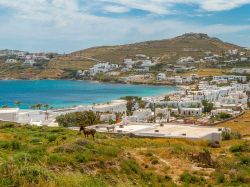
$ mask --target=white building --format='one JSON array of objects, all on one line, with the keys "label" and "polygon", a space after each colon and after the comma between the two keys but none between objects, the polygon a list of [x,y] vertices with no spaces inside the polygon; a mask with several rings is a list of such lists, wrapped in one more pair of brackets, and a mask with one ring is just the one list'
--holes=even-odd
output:
[{"label": "white building", "polygon": [[240,60],[241,62],[245,62],[248,61],[248,57],[241,57]]},{"label": "white building", "polygon": [[5,121],[16,122],[17,120],[17,118],[19,110],[18,108],[4,108],[0,109],[0,119],[1,121]]},{"label": "white building", "polygon": [[166,80],[166,74],[164,73],[159,73],[157,76],[157,80],[160,81]]},{"label": "white building", "polygon": [[232,68],[231,71],[231,73],[244,74],[250,74],[250,69],[248,68]]},{"label": "white building", "polygon": [[214,76],[213,79],[214,81],[219,80],[235,81],[239,81],[246,82],[247,81],[247,77],[246,76],[242,76],[228,75],[223,75],[221,76]]},{"label": "white building", "polygon": [[136,63],[131,59],[124,59],[124,64],[127,66],[131,67]]},{"label": "white building", "polygon": [[95,65],[91,68],[88,70],[89,74],[93,76],[99,73],[105,73],[112,70],[119,68],[119,65],[117,64],[111,64],[107,62],[108,63],[100,63]]},{"label": "white building", "polygon": [[180,108],[180,115],[185,116],[201,116],[202,114],[202,108]]},{"label": "white building", "polygon": [[182,83],[182,78],[179,76],[175,76],[173,77],[169,77],[166,79],[170,82],[178,84],[182,84],[183,82]]},{"label": "white building", "polygon": [[135,111],[134,111],[132,116],[127,116],[127,120],[133,122],[137,122],[146,121],[152,117],[153,115],[153,111],[152,113],[151,109],[139,109]]},{"label": "white building", "polygon": [[187,64],[194,63],[194,58],[193,58],[190,56],[186,57],[181,57],[177,62],[177,64]]},{"label": "white building", "polygon": [[15,59],[8,59],[4,62],[8,64],[17,63],[17,60]]},{"label": "white building", "polygon": [[154,64],[151,60],[139,60],[142,62],[141,67],[150,67],[155,66],[155,62]]},{"label": "white building", "polygon": [[102,104],[97,104],[92,106],[92,110],[96,112],[118,112],[122,113],[127,111],[127,101],[125,100],[114,100],[108,103]]},{"label": "white building", "polygon": [[101,114],[100,117],[100,121],[109,122],[107,121],[111,120],[115,121],[116,119],[116,115],[112,113],[111,114],[109,113],[107,114]]},{"label": "white building", "polygon": [[33,66],[36,62],[33,60],[25,60],[23,63],[23,65],[28,66]]}]

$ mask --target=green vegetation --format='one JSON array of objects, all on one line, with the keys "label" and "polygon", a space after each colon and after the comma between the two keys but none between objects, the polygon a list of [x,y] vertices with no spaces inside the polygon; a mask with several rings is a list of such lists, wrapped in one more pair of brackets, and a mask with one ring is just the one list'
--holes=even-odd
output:
[{"label": "green vegetation", "polygon": [[204,100],[203,99],[202,104],[204,107],[204,112],[207,113],[211,112],[212,111],[214,106],[213,107],[213,103],[206,101],[208,100]]},{"label": "green vegetation", "polygon": [[[245,140],[235,140],[223,141],[220,148],[213,148],[209,147],[208,142],[192,141],[172,139],[160,139],[132,138],[124,136],[115,136],[98,133],[95,140],[91,138],[84,138],[83,134],[61,127],[57,128],[27,126],[20,126],[16,124],[0,122],[0,187],[12,186],[35,187],[47,186],[51,187],[58,186],[68,187],[89,186],[97,187],[114,186],[150,186],[154,187],[163,186],[250,186],[250,164],[249,156],[250,144]],[[206,157],[201,157],[204,153],[204,149],[206,154],[211,155],[209,162],[217,163],[208,167]],[[190,155],[199,155],[199,157],[195,156],[191,159]],[[198,165],[201,169],[199,170],[195,169]]]},{"label": "green vegetation", "polygon": [[133,108],[137,103],[140,108],[145,108],[145,103],[142,99],[141,97],[135,96],[124,96],[126,97],[122,97],[119,99],[127,100],[127,115],[132,115],[133,113]]},{"label": "green vegetation", "polygon": [[212,117],[212,119],[218,121],[222,121],[230,118],[233,116],[231,114],[223,113],[224,112],[220,113],[219,114]]},{"label": "green vegetation", "polygon": [[100,120],[98,114],[97,114],[92,111],[86,111],[82,112],[78,112],[70,113],[63,115],[57,117],[56,120],[59,124],[61,126],[65,127],[82,126],[80,125],[86,126],[93,125],[99,123]]}]

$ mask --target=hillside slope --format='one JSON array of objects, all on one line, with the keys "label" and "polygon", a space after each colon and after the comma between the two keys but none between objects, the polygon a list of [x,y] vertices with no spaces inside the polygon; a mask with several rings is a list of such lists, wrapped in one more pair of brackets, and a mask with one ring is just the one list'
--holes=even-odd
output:
[{"label": "hillside slope", "polygon": [[113,46],[106,46],[90,48],[85,50],[78,51],[69,55],[73,58],[89,57],[114,63],[118,63],[122,62],[125,57],[129,56],[133,56],[137,54],[144,54],[151,57],[155,56],[156,57],[161,57],[161,61],[167,61],[171,62],[175,60],[181,56],[199,56],[204,55],[204,52],[209,51],[220,54],[227,50],[236,48],[240,49],[242,47],[232,44],[226,43],[216,38],[212,38],[205,34],[197,33],[190,33],[170,39],[153,41],[149,41],[138,43],[131,44],[127,45]]},{"label": "hillside slope", "polygon": [[95,141],[91,138],[84,138],[84,136],[73,131],[62,128],[34,127],[35,126],[19,126],[15,124],[0,122],[0,187],[12,186],[35,187],[49,186],[50,187],[58,186],[69,187],[89,187],[91,186],[96,187],[115,186],[119,187],[138,186],[149,186],[153,187],[166,186],[249,186],[250,182],[249,174],[250,170],[249,159],[250,143],[243,140],[237,140],[223,141],[220,148],[213,148],[209,147],[207,142],[203,142],[171,139],[157,139],[120,137],[104,134],[97,134]]}]

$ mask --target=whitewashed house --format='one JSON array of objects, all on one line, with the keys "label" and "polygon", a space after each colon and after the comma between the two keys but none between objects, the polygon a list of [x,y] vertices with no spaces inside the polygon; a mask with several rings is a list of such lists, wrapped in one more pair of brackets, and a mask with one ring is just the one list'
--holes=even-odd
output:
[{"label": "whitewashed house", "polygon": [[17,121],[18,111],[19,113],[19,108],[4,108],[0,109],[0,120],[2,121],[6,121],[15,122]]},{"label": "whitewashed house", "polygon": [[4,62],[7,64],[17,63],[17,60],[15,59],[8,59]]},{"label": "whitewashed house", "polygon": [[107,103],[101,104],[99,104],[93,105],[92,110],[96,112],[118,112],[122,113],[127,111],[127,101],[125,100],[114,100],[112,101]]},{"label": "whitewashed house", "polygon": [[33,66],[36,62],[33,60],[25,60],[23,63],[24,66]]},{"label": "whitewashed house", "polygon": [[202,108],[180,108],[180,115],[185,116],[201,116],[202,114]]},{"label": "whitewashed house", "polygon": [[213,76],[213,79],[214,81],[219,80],[235,81],[239,81],[246,82],[247,81],[247,77],[246,76],[242,76],[228,75],[223,75],[221,76]]},{"label": "whitewashed house", "polygon": [[157,76],[157,80],[159,81],[163,81],[166,80],[166,74],[164,73],[159,73]]},{"label": "whitewashed house", "polygon": [[232,68],[231,71],[231,73],[244,74],[250,74],[250,69],[248,68]]},{"label": "whitewashed house", "polygon": [[153,117],[153,111],[152,113],[151,109],[147,108],[148,109],[139,109],[135,111],[134,111],[132,116],[128,116],[127,118],[129,121],[136,122],[142,122],[146,121],[152,117]]},{"label": "whitewashed house", "polygon": [[182,57],[178,60],[177,61],[176,63],[179,64],[187,64],[194,63],[194,58],[190,56],[186,57]]}]

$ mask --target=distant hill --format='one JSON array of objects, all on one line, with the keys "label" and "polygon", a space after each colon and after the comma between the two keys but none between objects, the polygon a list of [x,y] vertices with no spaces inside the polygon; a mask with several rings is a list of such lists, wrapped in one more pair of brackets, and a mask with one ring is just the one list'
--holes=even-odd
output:
[{"label": "distant hill", "polygon": [[151,57],[161,57],[161,61],[164,62],[171,63],[181,56],[193,56],[195,57],[204,55],[204,52],[209,51],[220,54],[226,50],[231,49],[243,49],[242,47],[232,44],[224,42],[217,38],[210,37],[206,34],[200,33],[189,33],[170,39],[159,40],[153,41],[148,41],[137,43],[125,45],[111,46],[105,46],[95,47],[83,50],[77,51],[72,53],[67,57],[73,59],[77,58],[79,59],[83,57],[91,57],[100,60],[109,61],[113,63],[118,63],[122,62],[125,57],[129,56],[133,56],[137,54],[144,54]]},{"label": "distant hill", "polygon": [[[217,38],[210,37],[206,34],[200,33],[187,33],[180,36],[174,38],[161,40],[149,41],[124,45],[94,47],[74,52],[70,54],[64,55],[60,55],[57,57],[52,59],[47,65],[45,69],[39,70],[25,69],[17,67],[5,72],[0,74],[0,78],[25,78],[29,79],[30,77],[40,79],[41,78],[66,78],[71,75],[77,70],[82,69],[80,70],[86,69],[91,67],[98,62],[103,61],[119,64],[123,62],[124,58],[133,57],[137,54],[144,54],[150,57],[159,57],[159,61],[163,64],[175,63],[178,58],[182,57],[191,56],[197,58],[203,57],[206,51],[210,51],[217,54],[222,54],[225,50],[234,49],[238,49],[243,50],[244,48],[236,45],[224,42]],[[0,67],[5,67],[1,63],[0,61]],[[34,72],[35,77],[32,76]]]}]

